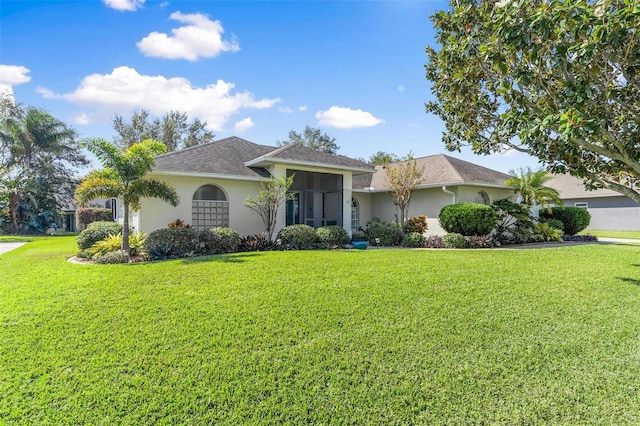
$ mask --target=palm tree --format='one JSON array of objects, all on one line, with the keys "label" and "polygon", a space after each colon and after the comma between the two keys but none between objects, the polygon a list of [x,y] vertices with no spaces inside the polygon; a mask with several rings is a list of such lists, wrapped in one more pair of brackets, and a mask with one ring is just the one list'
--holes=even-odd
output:
[{"label": "palm tree", "polygon": [[528,166],[526,169],[520,168],[517,174],[513,169],[508,173],[513,176],[504,183],[514,188],[522,197],[522,204],[531,205],[542,205],[548,208],[550,201],[563,206],[562,201],[557,190],[543,185],[552,178],[546,170],[541,169],[534,171]]},{"label": "palm tree", "polygon": [[132,145],[123,151],[113,144],[103,139],[90,139],[85,142],[86,148],[97,156],[104,168],[90,173],[81,183],[76,190],[75,195],[76,200],[80,205],[84,205],[91,200],[97,198],[120,198],[123,204],[124,212],[122,239],[122,251],[129,253],[129,209],[137,210],[140,206],[140,199],[144,197],[158,198],[174,206],[178,206],[179,200],[176,190],[165,182],[145,177],[155,164],[155,155],[166,152],[166,146],[160,142],[152,140],[146,140]]}]

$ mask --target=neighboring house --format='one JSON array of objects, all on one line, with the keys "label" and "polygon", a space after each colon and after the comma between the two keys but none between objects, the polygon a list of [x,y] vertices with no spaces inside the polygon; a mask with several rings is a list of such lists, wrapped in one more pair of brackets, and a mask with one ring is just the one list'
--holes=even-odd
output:
[{"label": "neighboring house", "polygon": [[586,190],[581,179],[568,175],[554,175],[545,185],[557,189],[565,206],[584,207],[591,215],[591,220],[588,229],[599,230],[640,230],[640,204],[629,198],[617,192],[606,189],[599,189],[591,191]]},{"label": "neighboring house", "polygon": [[[384,169],[344,156],[319,152],[299,145],[279,147],[261,145],[236,137],[230,137],[222,140],[156,156],[156,164],[151,173],[153,177],[170,183],[178,192],[180,204],[175,208],[157,199],[143,198],[139,212],[132,212],[131,223],[136,229],[147,232],[166,227],[168,223],[180,219],[200,230],[220,225],[231,227],[244,236],[265,231],[261,218],[243,204],[247,196],[256,197],[264,180],[272,175],[276,177],[295,175],[290,191],[295,195],[280,209],[276,230],[291,224],[306,224],[312,226],[339,225],[351,233],[375,216],[388,221],[395,221],[396,208],[388,195]],[[488,204],[496,199],[512,197],[515,191],[504,184],[508,175],[467,162],[443,155],[415,159],[425,167],[424,183],[418,186],[413,196],[408,216],[426,215],[429,219],[430,232],[443,233],[436,220],[440,209],[448,204],[468,201]]]},{"label": "neighboring house", "polygon": [[[446,155],[440,154],[415,159],[418,167],[424,168],[422,183],[416,187],[412,195],[407,217],[427,216],[428,228],[427,234],[443,234],[446,232],[439,226],[438,217],[441,209],[446,205],[465,202],[475,202],[489,205],[495,200],[515,197],[514,189],[503,183],[511,177],[506,174]],[[367,221],[375,217],[391,222],[395,221],[399,213],[388,194],[389,188],[386,179],[386,172],[383,166],[376,166],[374,174],[358,176],[354,179],[352,204],[354,209],[352,229],[365,226]]]}]

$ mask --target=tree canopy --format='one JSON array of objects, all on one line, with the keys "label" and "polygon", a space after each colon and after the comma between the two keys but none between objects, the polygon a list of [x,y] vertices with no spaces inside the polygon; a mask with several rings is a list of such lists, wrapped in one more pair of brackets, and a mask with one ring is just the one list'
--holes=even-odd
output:
[{"label": "tree canopy", "polygon": [[389,187],[388,193],[399,210],[400,215],[397,219],[403,233],[412,193],[416,186],[423,182],[424,176],[424,165],[419,166],[411,153],[398,162],[393,164],[389,163],[385,163],[385,177]]},{"label": "tree canopy", "polygon": [[146,140],[132,145],[128,148],[123,150],[103,139],[89,139],[84,142],[87,149],[95,154],[104,167],[100,170],[95,170],[82,180],[75,193],[76,201],[82,206],[93,199],[98,198],[118,198],[122,200],[124,211],[122,242],[122,251],[129,252],[129,209],[138,210],[140,206],[140,199],[144,197],[153,198],[158,198],[174,206],[178,206],[179,200],[176,190],[166,182],[150,178],[146,176],[152,169],[155,163],[155,156],[166,152],[166,146],[160,142],[152,140]]},{"label": "tree canopy", "polygon": [[549,208],[549,203],[552,202],[560,205],[564,205],[557,190],[553,188],[543,185],[552,178],[546,170],[533,170],[530,168],[520,168],[517,172],[513,170],[508,173],[513,176],[504,183],[514,188],[522,196],[522,204],[531,205],[537,204]]},{"label": "tree canopy", "polygon": [[399,157],[392,153],[388,153],[384,151],[379,151],[369,157],[368,163],[374,165],[383,165],[400,161]]},{"label": "tree canopy", "polygon": [[126,148],[137,142],[149,139],[156,140],[164,143],[168,151],[173,151],[210,142],[215,138],[214,133],[206,129],[207,123],[201,121],[197,118],[190,122],[187,113],[176,111],[170,111],[161,118],[151,118],[147,109],[133,112],[131,119],[127,122],[122,116],[116,114],[112,122],[114,130],[119,134],[115,142],[122,148]]},{"label": "tree canopy", "polygon": [[289,140],[283,141],[277,141],[277,146],[285,146],[291,144],[299,144],[317,151],[333,154],[337,153],[340,147],[336,144],[335,139],[318,128],[312,128],[307,125],[302,133],[299,133],[294,130],[291,130],[288,135]]},{"label": "tree canopy", "polygon": [[282,176],[277,178],[272,176],[267,180],[262,182],[260,191],[257,196],[253,197],[248,196],[245,200],[244,204],[262,218],[269,240],[272,240],[277,218],[279,208],[284,202],[293,198],[294,194],[287,191],[293,183],[294,175],[288,177]]},{"label": "tree canopy", "polygon": [[427,47],[426,75],[436,100],[426,104],[426,110],[439,116],[447,127],[442,139],[449,150],[458,150],[467,143],[477,155],[513,149],[528,153],[538,158],[548,170],[558,173],[569,173],[583,179],[587,188],[609,188],[640,202],[640,6],[637,0],[558,1],[524,0],[452,0],[449,10],[436,12],[432,17],[439,47]]},{"label": "tree canopy", "polygon": [[0,230],[15,232],[45,232],[50,227],[55,227],[60,219],[60,212],[71,200],[72,193],[77,181],[75,175],[78,169],[86,166],[88,162],[75,138],[76,134],[73,128],[41,109],[15,103],[12,98],[2,97],[0,103]]}]

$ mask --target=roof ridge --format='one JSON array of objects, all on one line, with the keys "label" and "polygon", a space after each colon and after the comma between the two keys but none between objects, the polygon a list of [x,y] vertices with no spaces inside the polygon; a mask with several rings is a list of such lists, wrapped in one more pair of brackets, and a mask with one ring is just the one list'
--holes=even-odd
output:
[{"label": "roof ridge", "polygon": [[[481,165],[468,161],[454,157],[446,155],[447,154],[439,154],[445,157],[448,161],[452,160],[461,162],[472,165],[473,166],[477,168],[480,168],[494,173],[498,173],[509,176],[509,174]],[[456,167],[452,165],[452,167],[454,167],[455,168]]]},{"label": "roof ridge", "polygon": [[161,157],[165,157],[180,153],[182,153],[202,148],[212,145],[236,139],[256,146],[263,146],[266,148],[272,148],[271,146],[265,145],[261,145],[233,135],[218,140],[214,140],[206,143],[192,146],[164,153],[157,156],[156,158]]}]

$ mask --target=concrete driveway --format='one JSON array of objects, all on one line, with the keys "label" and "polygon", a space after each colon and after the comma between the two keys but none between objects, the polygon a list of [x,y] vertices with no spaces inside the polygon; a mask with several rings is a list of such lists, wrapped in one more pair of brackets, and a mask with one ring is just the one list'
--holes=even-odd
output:
[{"label": "concrete driveway", "polygon": [[27,243],[23,242],[0,242],[0,255],[10,251],[19,247]]}]

